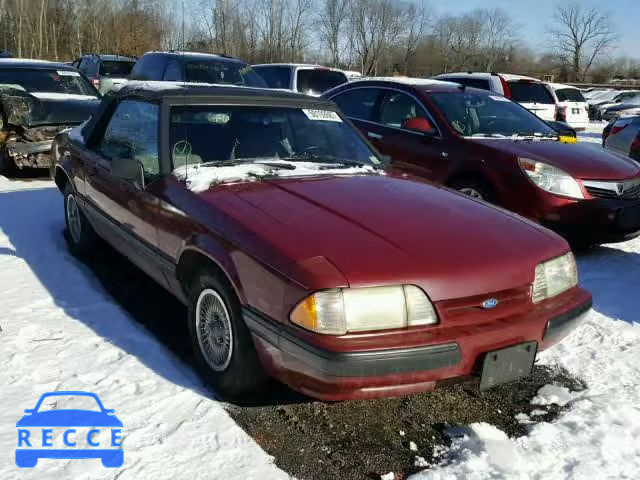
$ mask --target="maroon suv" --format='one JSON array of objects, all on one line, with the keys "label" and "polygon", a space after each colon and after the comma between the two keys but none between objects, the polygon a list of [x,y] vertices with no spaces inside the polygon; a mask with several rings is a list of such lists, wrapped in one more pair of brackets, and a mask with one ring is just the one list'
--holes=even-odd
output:
[{"label": "maroon suv", "polygon": [[488,204],[420,181],[394,176],[378,168],[382,160],[330,101],[280,91],[242,88],[130,82],[116,94],[105,98],[98,113],[83,127],[60,134],[54,143],[55,182],[63,193],[69,247],[80,256],[96,254],[96,236],[102,237],[189,307],[188,325],[197,361],[204,375],[219,391],[234,394],[253,390],[268,374],[309,395],[331,400],[403,394],[431,389],[440,381],[480,374],[482,389],[528,374],[538,351],[561,339],[591,307],[591,295],[578,286],[575,262],[566,242],[552,232]]},{"label": "maroon suv", "polygon": [[390,157],[392,166],[419,177],[451,187],[473,197],[490,201],[555,230],[578,246],[627,240],[640,235],[640,166],[628,158],[585,144],[566,144],[559,142],[557,133],[548,125],[523,107],[501,95],[452,83],[413,79],[371,79],[356,81],[330,90],[324,97],[334,100],[376,147],[380,152]]}]

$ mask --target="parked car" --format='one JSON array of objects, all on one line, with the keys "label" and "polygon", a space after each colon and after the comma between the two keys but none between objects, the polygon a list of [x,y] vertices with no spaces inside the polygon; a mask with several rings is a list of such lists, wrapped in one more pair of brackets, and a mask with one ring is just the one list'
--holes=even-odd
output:
[{"label": "parked car", "polygon": [[638,96],[640,92],[636,91],[622,91],[612,90],[603,95],[588,101],[589,105],[589,114],[591,119],[598,120],[602,120],[602,113],[609,107],[614,106],[634,97]]},{"label": "parked car", "polygon": [[107,54],[87,54],[74,61],[72,64],[90,80],[94,87],[104,94],[113,89],[113,88],[126,82],[133,67],[136,62],[135,58],[126,56]]},{"label": "parked car", "polygon": [[624,101],[605,108],[600,108],[600,118],[603,120],[608,122],[619,117],[640,114],[640,93],[635,97],[629,98]]},{"label": "parked car", "polygon": [[62,64],[35,60],[13,59],[1,59],[0,64],[0,174],[11,174],[16,168],[31,167],[50,167],[51,163],[50,153],[52,141],[56,134],[62,130],[76,125],[88,119],[99,103],[99,92],[75,68]]},{"label": "parked car", "polygon": [[613,120],[607,125],[603,131],[603,147],[627,156],[639,162],[640,162],[640,114],[637,115],[617,118]]},{"label": "parked car", "polygon": [[77,254],[96,255],[96,235],[108,241],[189,307],[188,325],[197,362],[204,376],[222,393],[238,394],[258,388],[267,373],[311,397],[330,400],[400,395],[431,389],[442,380],[460,379],[478,373],[483,389],[529,373],[537,352],[551,345],[577,324],[591,306],[591,295],[578,286],[575,261],[565,241],[548,230],[488,204],[430,184],[379,169],[383,161],[332,102],[283,91],[192,85],[130,82],[105,99],[100,110],[85,126],[60,134],[56,140],[57,163],[53,178],[63,194],[69,246]]},{"label": "parked car", "polygon": [[320,95],[326,91],[341,84],[348,82],[348,78],[343,71],[318,65],[300,64],[262,64],[260,65],[253,65],[254,70],[262,77],[270,88],[284,89],[316,96]]},{"label": "parked car", "polygon": [[216,84],[227,84],[239,86],[258,87],[267,88],[265,82],[250,66],[241,60],[230,56],[191,52],[173,51],[155,51],[145,53],[136,63],[130,75],[130,80],[145,80]]},{"label": "parked car", "polygon": [[486,90],[500,94],[520,104],[545,121],[551,121],[556,120],[556,102],[550,88],[544,83],[537,79],[520,75],[491,73],[469,72],[460,72],[437,75],[434,79],[453,82],[466,86]]},{"label": "parked car", "polygon": [[577,247],[625,240],[640,235],[640,188],[635,187],[640,178],[640,169],[635,162],[612,153],[583,144],[566,144],[559,142],[557,133],[544,122],[521,106],[500,95],[485,91],[437,81],[383,79],[357,81],[334,89],[326,93],[363,132],[380,152],[391,157],[391,165],[408,173],[445,185],[474,197],[492,202],[553,229],[567,237]]},{"label": "parked car", "polygon": [[565,122],[575,130],[580,131],[585,130],[589,124],[589,110],[587,102],[578,88],[567,85],[553,83],[549,85],[556,101],[556,121]]}]

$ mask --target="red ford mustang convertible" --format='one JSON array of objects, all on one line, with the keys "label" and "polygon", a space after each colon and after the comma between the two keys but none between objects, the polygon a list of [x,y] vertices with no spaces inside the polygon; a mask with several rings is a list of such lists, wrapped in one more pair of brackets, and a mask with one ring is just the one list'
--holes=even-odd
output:
[{"label": "red ford mustang convertible", "polygon": [[189,327],[196,357],[206,379],[219,391],[232,395],[253,391],[270,375],[312,397],[331,400],[399,395],[432,389],[441,381],[478,375],[483,389],[529,374],[537,352],[559,341],[591,308],[591,295],[578,286],[576,263],[564,239],[529,221],[453,191],[384,171],[383,161],[332,102],[291,93],[258,89],[132,82],[103,100],[99,112],[84,126],[59,135],[54,143],[54,179],[63,194],[69,246],[79,256],[94,254],[97,236],[102,237],[189,307]]}]

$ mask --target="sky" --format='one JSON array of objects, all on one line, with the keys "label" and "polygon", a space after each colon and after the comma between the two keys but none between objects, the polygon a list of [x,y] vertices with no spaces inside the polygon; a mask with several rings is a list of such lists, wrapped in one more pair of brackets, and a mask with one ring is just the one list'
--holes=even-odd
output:
[{"label": "sky", "polygon": [[[455,15],[467,12],[476,8],[500,8],[509,14],[519,27],[520,36],[522,40],[536,50],[544,50],[544,34],[552,24],[552,17],[555,6],[565,0],[457,0],[451,1],[429,0],[437,15],[451,14]],[[611,22],[615,30],[620,36],[617,50],[612,54],[616,56],[626,56],[640,58],[640,0],[617,0],[613,1],[595,0],[580,0],[587,7],[597,7],[609,12]]]}]

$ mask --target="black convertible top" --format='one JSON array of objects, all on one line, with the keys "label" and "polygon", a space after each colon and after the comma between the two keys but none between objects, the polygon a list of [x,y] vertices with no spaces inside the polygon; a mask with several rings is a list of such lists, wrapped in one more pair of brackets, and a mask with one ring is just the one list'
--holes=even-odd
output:
[{"label": "black convertible top", "polygon": [[122,85],[113,95],[120,100],[128,98],[141,98],[153,101],[159,101],[166,97],[186,96],[191,97],[205,97],[259,99],[270,99],[284,101],[290,100],[294,104],[297,100],[303,104],[314,103],[334,106],[333,102],[320,98],[284,90],[240,86],[179,82],[153,81],[131,81]]}]

